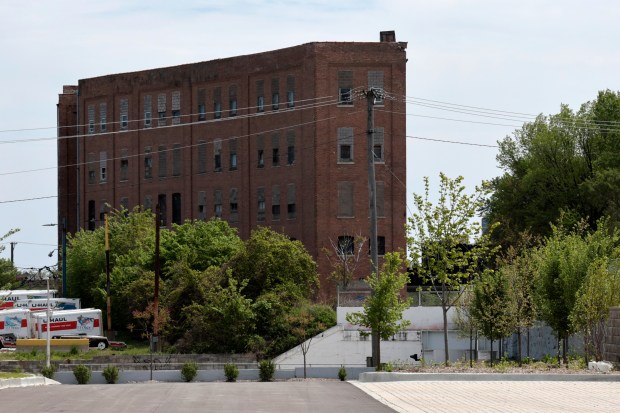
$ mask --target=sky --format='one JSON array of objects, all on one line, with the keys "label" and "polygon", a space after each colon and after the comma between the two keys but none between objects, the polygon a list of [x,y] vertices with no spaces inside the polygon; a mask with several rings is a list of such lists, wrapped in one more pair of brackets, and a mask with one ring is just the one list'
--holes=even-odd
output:
[{"label": "sky", "polygon": [[76,85],[80,79],[262,52],[312,42],[331,41],[378,42],[380,31],[395,30],[397,41],[407,42],[407,180],[408,206],[411,210],[411,194],[423,192],[423,177],[429,177],[434,191],[441,171],[453,178],[461,175],[470,193],[480,183],[502,174],[496,160],[497,142],[540,114],[556,114],[564,103],[576,111],[582,103],[595,99],[599,90],[620,90],[619,16],[620,2],[609,0],[257,0],[234,1],[196,0],[104,0],[40,0],[0,1],[0,236],[17,227],[21,231],[4,240],[0,258],[10,258],[9,242],[17,242],[14,251],[15,265],[22,269],[47,267],[57,263],[57,229],[44,224],[57,224],[56,107],[63,85]]}]

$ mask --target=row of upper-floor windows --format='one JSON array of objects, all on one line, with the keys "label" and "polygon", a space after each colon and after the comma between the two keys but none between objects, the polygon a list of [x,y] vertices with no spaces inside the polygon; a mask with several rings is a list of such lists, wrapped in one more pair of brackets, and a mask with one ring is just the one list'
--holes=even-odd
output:
[{"label": "row of upper-floor windows", "polygon": [[[199,120],[219,119],[224,116],[235,117],[238,113],[238,97],[236,84],[231,84],[227,86],[218,86],[211,89],[197,88],[196,111]],[[177,90],[169,93],[160,93],[156,95],[146,94],[142,96],[143,128],[149,128],[153,126],[153,113],[157,114],[157,127],[167,126],[169,118],[172,125],[181,124],[181,92]],[[280,94],[282,90],[281,83],[285,83],[286,103],[286,109],[295,107],[296,91],[296,83],[294,75],[287,75],[285,82],[281,82],[281,78],[275,77],[269,79],[267,86],[264,79],[255,80],[256,107],[245,109],[250,113],[263,113],[268,106],[273,110],[279,110],[281,104]],[[337,76],[337,86],[338,105],[348,106],[353,105],[356,99],[354,87],[356,81],[353,70],[339,70]],[[97,104],[88,104],[87,109],[88,133],[92,134],[96,132],[96,125],[98,122],[100,132],[107,132],[108,126],[108,111],[106,102],[101,102]],[[375,104],[380,105],[384,102],[384,71],[367,71],[367,87],[376,91]],[[120,98],[119,103],[119,127],[120,131],[129,129],[129,98]],[[228,107],[223,106],[227,99]]]},{"label": "row of upper-floor windows", "polygon": [[[215,189],[211,194],[210,200],[206,191],[198,191],[197,196],[197,210],[196,214],[197,219],[204,220],[214,217],[224,218],[225,207],[228,207],[226,219],[232,223],[238,222],[240,210],[239,192],[237,188],[230,188],[229,190]],[[270,195],[271,221],[279,221],[282,217],[281,205],[286,208],[286,219],[293,220],[297,218],[296,197],[296,185],[291,183],[286,185],[283,194],[280,185],[272,185],[270,194],[267,194],[264,187],[257,187],[256,192],[256,208],[257,214],[256,218],[258,222],[265,222],[267,215],[267,201],[266,196]],[[101,200],[98,211],[95,200],[88,200],[88,230],[95,230],[98,220],[101,224],[107,211],[108,213],[109,205],[105,200]],[[167,226],[168,209],[167,194],[158,194],[155,205],[152,195],[146,195],[142,204],[143,208],[154,210],[158,206],[160,213],[160,219],[163,226]],[[172,209],[172,223],[183,224],[181,193],[173,193],[171,205]],[[122,197],[120,204],[121,209],[129,210],[130,206],[128,197]],[[211,215],[208,210],[209,203],[211,207]],[[224,199],[227,194],[228,198]]]},{"label": "row of upper-floor windows", "polygon": [[[361,252],[361,250],[367,242],[368,246],[368,254],[370,254],[370,242],[365,240],[358,237],[357,238],[349,235],[342,235],[338,236],[338,240],[335,246],[337,255],[342,256],[352,256],[357,255],[358,251]],[[378,255],[381,256],[385,255],[386,248],[384,236],[377,236],[377,247]]]}]

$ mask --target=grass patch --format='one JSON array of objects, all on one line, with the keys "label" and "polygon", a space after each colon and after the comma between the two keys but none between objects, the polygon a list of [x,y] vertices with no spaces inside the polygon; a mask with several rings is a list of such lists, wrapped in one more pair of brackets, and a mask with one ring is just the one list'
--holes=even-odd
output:
[{"label": "grass patch", "polygon": [[27,373],[13,372],[0,372],[0,379],[4,379],[21,378],[31,377],[32,375]]}]

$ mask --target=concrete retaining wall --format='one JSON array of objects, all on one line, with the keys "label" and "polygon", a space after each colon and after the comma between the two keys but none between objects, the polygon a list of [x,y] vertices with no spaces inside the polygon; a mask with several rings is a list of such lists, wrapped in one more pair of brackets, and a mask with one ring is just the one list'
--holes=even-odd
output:
[{"label": "concrete retaining wall", "polygon": [[604,359],[607,361],[616,362],[616,363],[620,362],[620,307],[612,307],[609,309],[608,328],[604,349]]}]

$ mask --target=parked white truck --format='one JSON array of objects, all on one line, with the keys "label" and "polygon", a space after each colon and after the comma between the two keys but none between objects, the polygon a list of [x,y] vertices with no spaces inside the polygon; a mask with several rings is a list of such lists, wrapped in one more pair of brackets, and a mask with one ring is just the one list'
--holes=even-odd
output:
[{"label": "parked white truck", "polygon": [[8,309],[6,310],[0,311],[0,335],[5,336],[12,336],[16,338],[31,338],[34,331],[31,315],[31,311],[27,309]]},{"label": "parked white truck", "polygon": [[0,290],[0,309],[14,308],[16,302],[21,301],[21,302],[26,301],[30,299],[47,299],[49,291],[49,298],[54,298],[56,294],[57,290]]},{"label": "parked white truck", "polygon": [[[92,336],[102,336],[102,310],[89,308],[91,309],[67,310],[51,311],[50,324],[51,337],[62,336],[74,336],[81,335]],[[35,333],[33,338],[47,338],[48,333],[47,326],[47,311],[31,312],[32,318],[33,316]]]}]

